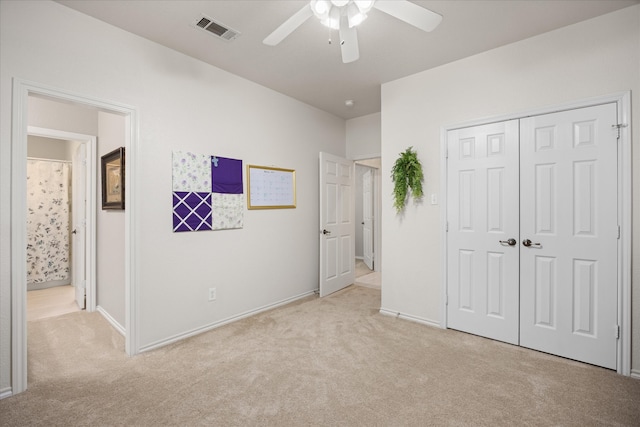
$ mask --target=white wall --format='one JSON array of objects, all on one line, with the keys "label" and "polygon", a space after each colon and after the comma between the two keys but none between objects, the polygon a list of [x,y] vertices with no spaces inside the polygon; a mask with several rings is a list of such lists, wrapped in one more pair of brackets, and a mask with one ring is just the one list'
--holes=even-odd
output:
[{"label": "white wall", "polygon": [[364,116],[348,120],[346,123],[346,128],[347,158],[355,160],[380,157],[381,151],[381,113],[375,113]]},{"label": "white wall", "polygon": [[[125,216],[123,210],[102,210],[101,193],[102,186],[101,175],[101,157],[120,147],[125,146],[125,118],[119,115],[100,111],[98,115],[98,133],[97,156],[98,162],[96,166],[97,176],[97,187],[96,198],[97,202],[96,241],[96,305],[105,312],[119,325],[121,330],[125,330]],[[126,150],[125,152],[125,172],[126,168]]]},{"label": "white wall", "polygon": [[[442,127],[477,119],[508,114],[632,89],[632,104],[637,112],[640,102],[640,6],[634,6],[610,14],[388,83],[382,86],[383,232],[385,249],[385,265],[382,274],[382,307],[393,312],[400,312],[438,325],[444,315],[441,311],[442,262],[440,218],[442,205],[409,203],[403,216],[396,215],[391,198],[392,183],[389,177],[390,169],[398,154],[410,145],[416,147],[425,171],[425,195],[440,191],[440,133]],[[634,180],[633,293],[633,369],[640,373],[640,245],[640,165],[640,150],[633,149]],[[633,147],[640,147],[637,113],[634,118]]]},{"label": "white wall", "polygon": [[43,128],[58,130],[87,135],[97,135],[98,127],[98,116],[95,108],[89,108],[75,104],[66,103],[44,97],[36,96],[30,96],[28,102],[28,121],[29,125]]},{"label": "white wall", "polygon": [[[11,85],[14,77],[54,87],[72,93],[135,107],[139,113],[138,169],[132,171],[137,179],[135,231],[140,237],[136,255],[139,303],[139,346],[144,348],[244,313],[313,291],[318,285],[318,152],[323,151],[345,157],[345,121],[280,94],[49,1],[0,1],[0,213],[2,237],[0,249],[0,393],[10,391],[11,357],[11,255],[9,242],[11,218]],[[297,209],[245,211],[244,229],[212,232],[173,233],[171,216],[171,150],[182,150],[242,159],[245,164],[273,165],[297,170]],[[208,287],[217,286],[217,302],[207,302]]]},{"label": "white wall", "polygon": [[68,141],[57,139],[29,135],[28,138],[27,157],[31,157],[35,158],[44,159],[64,160],[71,161],[72,159],[72,153],[71,149],[74,145],[74,141]]}]

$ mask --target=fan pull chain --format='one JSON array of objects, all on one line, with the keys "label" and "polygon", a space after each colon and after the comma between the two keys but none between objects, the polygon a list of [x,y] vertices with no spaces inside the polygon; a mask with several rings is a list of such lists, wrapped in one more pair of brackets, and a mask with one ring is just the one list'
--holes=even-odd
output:
[{"label": "fan pull chain", "polygon": [[[328,44],[331,45],[332,43],[332,31],[330,27],[329,32]],[[344,40],[340,40],[340,44],[341,46],[345,44],[345,42]]]}]

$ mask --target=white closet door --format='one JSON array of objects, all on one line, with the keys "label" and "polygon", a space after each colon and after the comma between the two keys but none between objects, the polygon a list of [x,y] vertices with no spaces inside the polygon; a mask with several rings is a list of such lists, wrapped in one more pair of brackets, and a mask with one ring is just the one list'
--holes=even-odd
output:
[{"label": "white closet door", "polygon": [[611,127],[617,123],[615,103],[528,118],[521,120],[521,241],[531,240],[531,246],[521,245],[520,295],[521,299],[520,345],[609,368],[616,369],[617,309],[617,246],[618,232],[617,209],[617,134]]},{"label": "white closet door", "polygon": [[448,230],[448,298],[447,321],[448,327],[514,344],[518,344],[519,292],[519,247],[518,243],[519,171],[518,120],[448,131],[448,191],[447,200]]}]

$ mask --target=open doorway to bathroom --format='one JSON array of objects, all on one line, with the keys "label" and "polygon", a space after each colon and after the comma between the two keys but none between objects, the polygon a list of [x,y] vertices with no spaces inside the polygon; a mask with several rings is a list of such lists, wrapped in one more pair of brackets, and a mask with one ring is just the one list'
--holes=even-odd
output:
[{"label": "open doorway to bathroom", "polygon": [[74,213],[79,209],[84,209],[84,197],[79,197],[73,182],[84,178],[84,172],[73,160],[75,154],[82,142],[29,134],[27,140],[27,181],[26,190],[27,212],[26,222],[27,230],[27,321],[52,317],[85,309],[85,300],[76,301],[76,286],[83,286],[83,278],[74,273],[80,270],[74,264],[84,259],[84,245],[77,245]]}]

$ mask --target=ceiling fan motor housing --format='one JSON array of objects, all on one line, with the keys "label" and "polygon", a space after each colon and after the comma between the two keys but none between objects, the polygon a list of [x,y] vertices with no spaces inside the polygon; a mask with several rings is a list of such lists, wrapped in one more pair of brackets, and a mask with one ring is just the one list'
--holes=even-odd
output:
[{"label": "ceiling fan motor housing", "polygon": [[348,18],[349,28],[353,28],[363,22],[366,18],[369,11],[373,6],[375,0],[311,0],[310,6],[314,14],[320,21],[324,25],[333,29],[339,29],[341,17],[345,16]]}]

